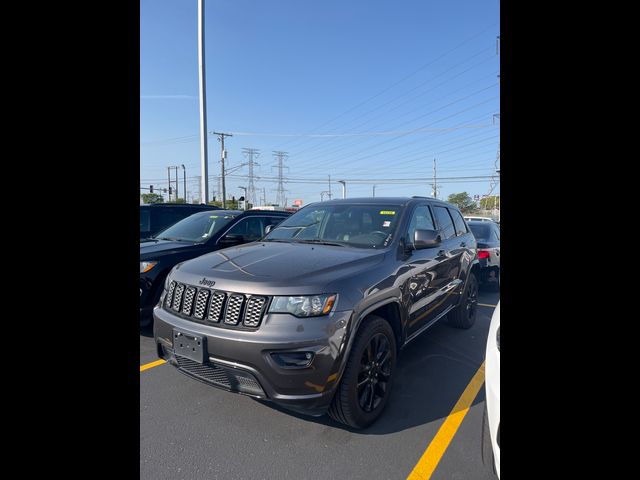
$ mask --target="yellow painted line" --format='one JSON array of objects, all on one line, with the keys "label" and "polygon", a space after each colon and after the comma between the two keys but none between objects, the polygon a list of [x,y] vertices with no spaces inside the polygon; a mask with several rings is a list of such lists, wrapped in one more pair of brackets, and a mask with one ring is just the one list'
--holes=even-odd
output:
[{"label": "yellow painted line", "polygon": [[498,305],[494,305],[488,304],[479,303],[476,305],[484,307],[489,307],[494,308]]},{"label": "yellow painted line", "polygon": [[145,364],[140,366],[140,372],[144,371],[148,369],[153,368],[162,364],[166,363],[166,361],[162,359],[156,361]]},{"label": "yellow painted line", "polygon": [[457,431],[484,382],[485,363],[483,362],[467,386],[450,413],[410,474],[408,475],[407,480],[426,480],[430,479],[444,453]]}]

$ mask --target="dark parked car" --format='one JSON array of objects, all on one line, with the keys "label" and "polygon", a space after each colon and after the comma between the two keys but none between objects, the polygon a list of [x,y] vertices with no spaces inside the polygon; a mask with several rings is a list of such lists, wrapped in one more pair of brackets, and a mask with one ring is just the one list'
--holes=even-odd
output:
[{"label": "dark parked car", "polygon": [[327,411],[333,419],[355,428],[367,427],[381,414],[391,392],[397,356],[402,348],[442,318],[459,329],[473,326],[477,311],[476,242],[458,209],[449,203],[423,197],[406,198],[370,198],[327,201],[306,206],[273,229],[261,241],[211,253],[177,265],[168,276],[160,303],[154,309],[154,335],[159,355],[183,373],[220,388],[271,401],[300,412],[318,416]]},{"label": "dark parked car", "polygon": [[482,284],[495,291],[499,291],[500,285],[500,230],[499,225],[494,222],[474,221],[469,221],[468,224],[476,239],[478,248],[477,255],[481,266],[480,277],[479,279]]},{"label": "dark parked car", "polygon": [[194,214],[176,223],[153,238],[141,241],[140,246],[140,320],[143,327],[152,321],[152,308],[158,303],[166,276],[176,264],[222,248],[258,240],[263,237],[266,227],[276,225],[289,216],[290,212],[252,210],[247,211],[219,210],[207,211]]},{"label": "dark parked car", "polygon": [[187,217],[195,213],[207,210],[219,210],[219,207],[207,205],[187,204],[146,204],[140,206],[140,239],[150,238],[166,228]]}]

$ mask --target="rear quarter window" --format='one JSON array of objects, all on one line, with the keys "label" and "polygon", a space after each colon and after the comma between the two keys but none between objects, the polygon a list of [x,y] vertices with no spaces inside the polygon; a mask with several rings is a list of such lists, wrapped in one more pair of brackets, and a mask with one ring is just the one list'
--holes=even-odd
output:
[{"label": "rear quarter window", "polygon": [[439,206],[434,206],[433,210],[436,220],[439,229],[440,229],[443,239],[448,239],[456,236],[456,233],[453,221],[449,213],[447,208]]},{"label": "rear quarter window", "polygon": [[457,235],[462,235],[468,232],[466,224],[460,212],[454,209],[449,209],[449,213],[450,213],[453,219],[455,228]]}]

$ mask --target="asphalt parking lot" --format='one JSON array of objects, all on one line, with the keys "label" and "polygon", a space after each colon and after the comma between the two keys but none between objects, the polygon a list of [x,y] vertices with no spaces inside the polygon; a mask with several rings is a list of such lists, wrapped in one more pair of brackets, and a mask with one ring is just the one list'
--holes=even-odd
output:
[{"label": "asphalt parking lot", "polygon": [[[458,330],[440,322],[408,345],[399,358],[393,390],[384,414],[373,426],[361,431],[350,431],[325,416],[317,418],[301,416],[247,397],[226,392],[191,379],[167,364],[151,366],[140,373],[140,479],[306,479],[329,478],[372,479],[405,479],[413,472],[412,478],[453,479],[495,479],[491,466],[483,462],[481,446],[484,402],[484,386],[480,389],[458,429],[442,455],[422,458],[428,447],[442,450],[443,441],[438,431],[483,363],[490,319],[500,294],[480,291],[480,305],[475,325],[470,330]],[[140,366],[157,361],[151,328],[140,330]],[[418,474],[425,470],[414,469],[419,462],[423,468],[425,460],[436,466],[431,477]]]}]

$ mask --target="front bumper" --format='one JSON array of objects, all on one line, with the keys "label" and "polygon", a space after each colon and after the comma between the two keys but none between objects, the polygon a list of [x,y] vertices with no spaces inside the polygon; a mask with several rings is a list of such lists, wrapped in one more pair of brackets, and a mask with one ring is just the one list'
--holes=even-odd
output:
[{"label": "front bumper", "polygon": [[[206,383],[226,390],[271,401],[301,413],[320,415],[328,409],[340,376],[348,338],[347,333],[352,312],[334,312],[326,317],[299,318],[286,314],[266,314],[258,330],[243,330],[220,327],[198,323],[176,316],[160,307],[153,309],[154,323],[154,334],[159,356],[178,368],[181,372]],[[200,364],[175,355],[173,347],[173,328],[206,337],[205,364]],[[303,368],[280,367],[272,358],[271,352],[306,351],[314,354],[311,364]]]}]

